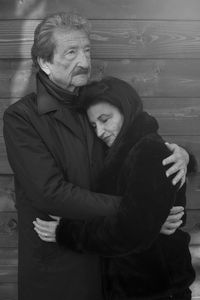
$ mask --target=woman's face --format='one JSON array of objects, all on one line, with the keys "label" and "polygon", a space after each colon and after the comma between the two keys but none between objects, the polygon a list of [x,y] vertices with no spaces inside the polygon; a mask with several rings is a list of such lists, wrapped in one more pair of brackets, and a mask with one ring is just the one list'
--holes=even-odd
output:
[{"label": "woman's face", "polygon": [[106,143],[108,147],[112,147],[111,146],[115,140],[120,131],[123,124],[124,118],[122,114],[118,108],[106,102],[102,102],[90,106],[87,110],[87,114],[90,122],[96,133],[98,137]]}]

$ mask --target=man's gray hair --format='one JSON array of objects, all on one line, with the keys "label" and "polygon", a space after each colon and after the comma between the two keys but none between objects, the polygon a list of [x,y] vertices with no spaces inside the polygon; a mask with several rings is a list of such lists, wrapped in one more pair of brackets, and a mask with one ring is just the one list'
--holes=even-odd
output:
[{"label": "man's gray hair", "polygon": [[42,58],[46,61],[51,62],[53,61],[54,51],[56,47],[54,36],[54,32],[58,29],[66,29],[66,31],[77,30],[82,30],[89,36],[90,29],[91,27],[89,21],[84,17],[78,14],[74,13],[69,13],[61,12],[59,13],[55,13],[46,17],[41,23],[39,23],[35,30],[34,35],[34,42],[31,51],[32,59],[34,64],[37,69],[39,69],[39,67],[37,59],[38,57]]}]

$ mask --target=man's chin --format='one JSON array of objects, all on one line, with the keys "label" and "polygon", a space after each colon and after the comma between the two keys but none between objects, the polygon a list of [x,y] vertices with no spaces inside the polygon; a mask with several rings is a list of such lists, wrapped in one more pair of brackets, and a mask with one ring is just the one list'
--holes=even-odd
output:
[{"label": "man's chin", "polygon": [[84,75],[79,75],[74,78],[73,83],[74,86],[77,87],[83,86],[87,84],[89,80],[89,75],[82,74]]}]

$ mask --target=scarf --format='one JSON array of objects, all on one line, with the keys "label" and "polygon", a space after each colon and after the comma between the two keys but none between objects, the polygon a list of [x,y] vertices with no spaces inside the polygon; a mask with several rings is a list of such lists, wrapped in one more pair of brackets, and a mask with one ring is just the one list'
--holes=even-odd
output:
[{"label": "scarf", "polygon": [[54,82],[50,80],[46,74],[41,70],[40,70],[37,75],[38,79],[43,85],[46,88],[47,92],[63,104],[68,106],[68,108],[76,109],[77,106],[78,108],[78,90],[75,91],[77,92],[71,92],[61,88],[62,87],[57,86]]}]

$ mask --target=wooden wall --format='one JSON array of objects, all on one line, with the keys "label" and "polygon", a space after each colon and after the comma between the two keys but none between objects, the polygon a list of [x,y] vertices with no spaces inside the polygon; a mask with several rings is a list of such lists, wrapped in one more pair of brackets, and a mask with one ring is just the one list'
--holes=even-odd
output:
[{"label": "wooden wall", "polygon": [[[145,108],[159,120],[161,133],[167,140],[176,142],[192,150],[196,155],[198,162],[200,161],[200,8],[200,0],[76,0],[0,0],[0,300],[17,300],[17,216],[14,204],[14,188],[12,172],[7,161],[4,143],[2,135],[2,116],[6,107],[35,88],[34,76],[31,65],[30,48],[32,44],[34,28],[46,13],[65,10],[74,10],[82,13],[91,20],[93,28],[91,36],[93,48],[92,54],[93,60],[93,77],[100,77],[104,75],[113,75],[129,81],[138,91],[142,97]],[[193,299],[200,299],[200,175],[199,173],[188,183],[188,219],[186,228],[191,234],[191,251],[197,274],[196,280],[192,287],[193,293]]]}]

